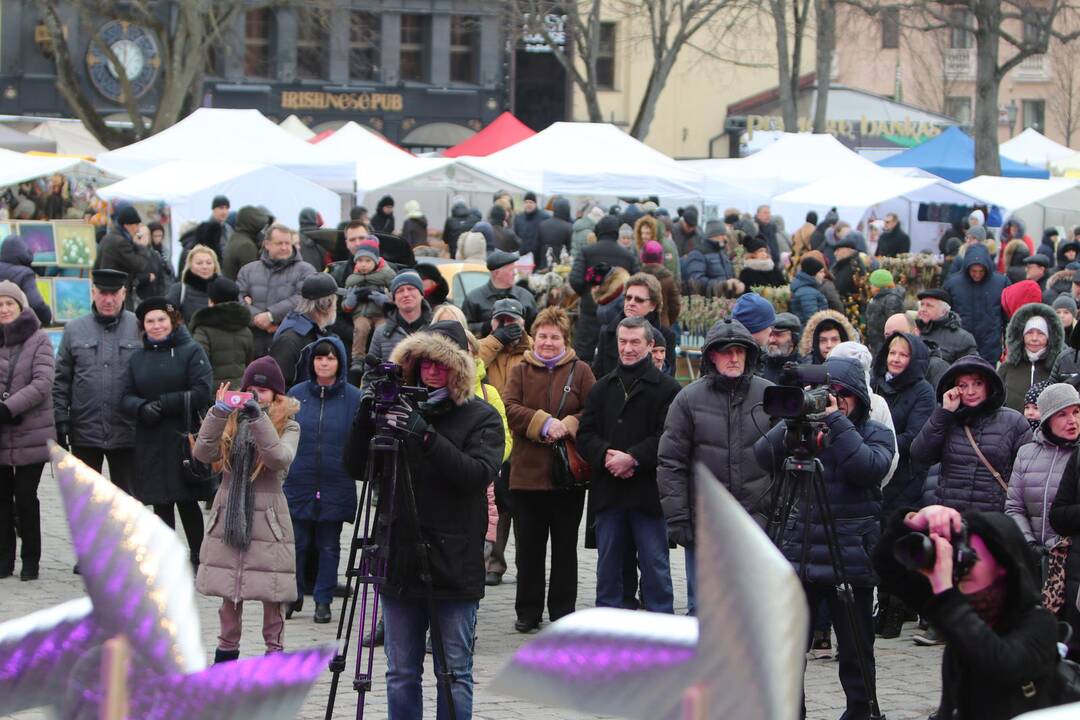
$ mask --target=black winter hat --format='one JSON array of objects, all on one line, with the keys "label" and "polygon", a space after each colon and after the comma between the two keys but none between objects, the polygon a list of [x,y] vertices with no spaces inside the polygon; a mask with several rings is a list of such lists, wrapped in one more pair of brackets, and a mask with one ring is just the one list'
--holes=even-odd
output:
[{"label": "black winter hat", "polygon": [[152,311],[159,310],[172,314],[176,312],[176,307],[163,296],[155,296],[144,299],[137,307],[135,313],[141,326],[146,314]]},{"label": "black winter hat", "polygon": [[617,240],[619,231],[620,224],[617,217],[610,215],[606,215],[598,221],[594,229],[597,240],[612,239]]},{"label": "black winter hat", "polygon": [[537,197],[535,193],[531,191],[527,191],[523,197],[523,201],[530,201],[537,202]]},{"label": "black winter hat", "polygon": [[468,352],[469,348],[468,340],[463,327],[459,322],[452,320],[435,322],[426,328],[427,332],[441,335],[451,340],[462,350]]},{"label": "black winter hat", "polygon": [[686,225],[692,227],[696,227],[699,219],[697,208],[691,206],[683,209],[682,218]]},{"label": "black winter hat", "polygon": [[520,257],[519,253],[496,249],[488,254],[486,260],[486,266],[489,271],[493,271],[516,262]]},{"label": "black winter hat", "polygon": [[301,295],[304,299],[315,300],[334,295],[344,295],[346,291],[339,288],[334,279],[327,273],[316,273],[305,278],[301,287]]},{"label": "black winter hat", "polygon": [[136,225],[141,223],[141,218],[135,208],[131,205],[127,205],[120,210],[116,216],[116,220],[117,224],[122,226],[131,225]]},{"label": "black winter hat", "polygon": [[917,299],[922,300],[927,298],[939,300],[951,305],[952,301],[951,294],[942,288],[929,288],[919,291],[917,294]]},{"label": "black winter hat", "polygon": [[809,256],[803,258],[800,263],[800,270],[809,275],[813,276],[825,268],[825,265],[815,257]]},{"label": "black winter hat", "polygon": [[224,195],[216,195],[212,201],[211,208],[215,209],[223,206],[228,208],[231,207],[229,199]]},{"label": "black winter hat", "polygon": [[1022,262],[1024,265],[1033,264],[1038,265],[1044,268],[1049,268],[1051,265],[1050,260],[1044,255],[1040,253],[1035,254],[1024,258]]},{"label": "black winter hat", "polygon": [[209,283],[208,290],[208,294],[209,298],[215,305],[220,303],[237,301],[239,297],[239,287],[234,281],[222,275],[218,275]]},{"label": "black winter hat", "polygon": [[714,219],[707,221],[705,227],[705,238],[710,239],[723,236],[726,237],[727,232],[724,222]]},{"label": "black winter hat", "polygon": [[282,395],[286,393],[285,381],[279,365],[272,356],[266,355],[251,362],[246,368],[242,376],[241,391],[246,391],[255,386],[272,390],[277,395]]},{"label": "black winter hat", "polygon": [[743,243],[746,253],[752,253],[762,249],[767,249],[768,247],[767,241],[761,236],[748,237]]}]

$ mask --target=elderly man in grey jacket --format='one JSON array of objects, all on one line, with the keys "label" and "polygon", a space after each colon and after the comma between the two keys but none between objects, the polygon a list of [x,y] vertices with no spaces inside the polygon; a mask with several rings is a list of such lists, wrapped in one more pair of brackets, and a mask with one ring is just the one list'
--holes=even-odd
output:
[{"label": "elderly man in grey jacket", "polygon": [[760,468],[754,454],[754,444],[769,427],[769,419],[761,407],[764,389],[774,384],[755,374],[760,348],[748,330],[736,319],[718,321],[708,332],[702,352],[701,377],[680,391],[669,408],[658,451],[658,483],[661,501],[671,540],[685,548],[687,580],[688,610],[692,615],[695,609],[694,583],[694,468],[700,462],[730,491],[761,527],[765,527],[770,501],[770,468]]},{"label": "elderly man in grey jacket", "polygon": [[267,353],[275,332],[290,311],[294,310],[301,298],[301,289],[304,279],[318,271],[302,259],[293,241],[293,231],[280,223],[269,227],[259,259],[246,264],[240,269],[237,278],[241,298],[246,302],[252,315],[251,327],[254,339],[255,357],[261,357]]},{"label": "elderly man in grey jacket", "polygon": [[52,396],[58,442],[96,471],[101,472],[104,461],[108,460],[110,480],[126,492],[130,489],[134,468],[135,420],[121,410],[120,403],[130,358],[142,345],[139,323],[132,312],[124,310],[128,277],[125,272],[109,269],[99,269],[92,272],[92,312],[68,323],[65,327],[56,360]]}]

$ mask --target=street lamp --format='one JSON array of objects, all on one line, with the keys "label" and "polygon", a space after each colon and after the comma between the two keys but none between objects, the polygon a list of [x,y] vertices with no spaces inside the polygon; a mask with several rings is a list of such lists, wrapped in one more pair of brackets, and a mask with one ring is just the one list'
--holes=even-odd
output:
[{"label": "street lamp", "polygon": [[1010,139],[1015,135],[1015,129],[1018,112],[1018,107],[1015,98],[1010,100],[1010,102],[1007,108],[1007,116],[1009,127]]}]

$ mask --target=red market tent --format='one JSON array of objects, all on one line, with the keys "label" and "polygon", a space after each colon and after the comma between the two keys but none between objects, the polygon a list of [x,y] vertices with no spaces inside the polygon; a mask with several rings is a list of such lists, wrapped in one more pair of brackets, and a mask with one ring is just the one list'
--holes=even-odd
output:
[{"label": "red market tent", "polygon": [[466,140],[442,152],[443,157],[452,158],[462,156],[486,156],[513,145],[536,134],[533,130],[525,125],[509,112],[504,112],[487,126]]},{"label": "red market tent", "polygon": [[320,132],[307,139],[307,142],[313,144],[317,144],[330,137],[337,131],[335,130],[328,129]]}]

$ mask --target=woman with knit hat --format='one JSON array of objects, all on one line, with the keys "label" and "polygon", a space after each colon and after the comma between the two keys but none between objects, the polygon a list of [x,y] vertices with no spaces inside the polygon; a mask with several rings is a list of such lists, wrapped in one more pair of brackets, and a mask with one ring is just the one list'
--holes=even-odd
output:
[{"label": "woman with knit hat", "polygon": [[1005,333],[1006,356],[998,365],[997,372],[1006,386],[1005,406],[1023,413],[1024,407],[1024,395],[1030,386],[1040,381],[1049,379],[1054,362],[1064,347],[1064,334],[1060,319],[1049,306],[1037,302],[1024,305],[1017,310],[1009,321]]},{"label": "woman with knit hat", "polygon": [[129,364],[121,409],[135,420],[135,469],[131,494],[146,505],[153,505],[154,511],[171,529],[175,527],[174,507],[179,511],[191,553],[192,564],[196,565],[203,534],[203,517],[198,502],[211,496],[210,482],[193,483],[181,465],[187,434],[198,426],[198,414],[208,406],[212,397],[212,368],[205,352],[183,325],[179,308],[162,297],[153,297],[142,301],[135,311],[143,334],[143,347],[133,353]]},{"label": "woman with knit hat", "polygon": [[199,461],[219,465],[224,473],[210,512],[195,588],[204,595],[221,597],[219,640],[214,662],[234,661],[239,655],[243,602],[248,599],[263,602],[263,638],[268,653],[283,650],[284,605],[297,599],[293,527],[282,485],[299,445],[300,425],[293,419],[300,402],[287,396],[283,374],[271,356],[257,359],[246,367],[240,389],[254,395],[238,408],[226,401],[227,385],[219,386],[216,401],[203,421],[193,453]]},{"label": "woman with knit hat", "polygon": [[25,295],[16,283],[0,280],[0,380],[3,384],[0,388],[0,579],[13,575],[16,548],[15,515],[19,517],[19,536],[21,540],[21,580],[28,581],[38,579],[41,548],[40,531],[40,509],[37,496],[37,488],[44,465],[48,459],[47,440],[56,440],[52,404],[52,389],[54,373],[54,357],[52,347]]},{"label": "woman with knit hat", "polygon": [[640,251],[641,271],[654,276],[660,284],[662,290],[663,304],[663,310],[660,315],[661,324],[668,328],[677,324],[681,308],[681,299],[678,280],[664,264],[664,250],[662,245],[654,239],[644,244]]}]

